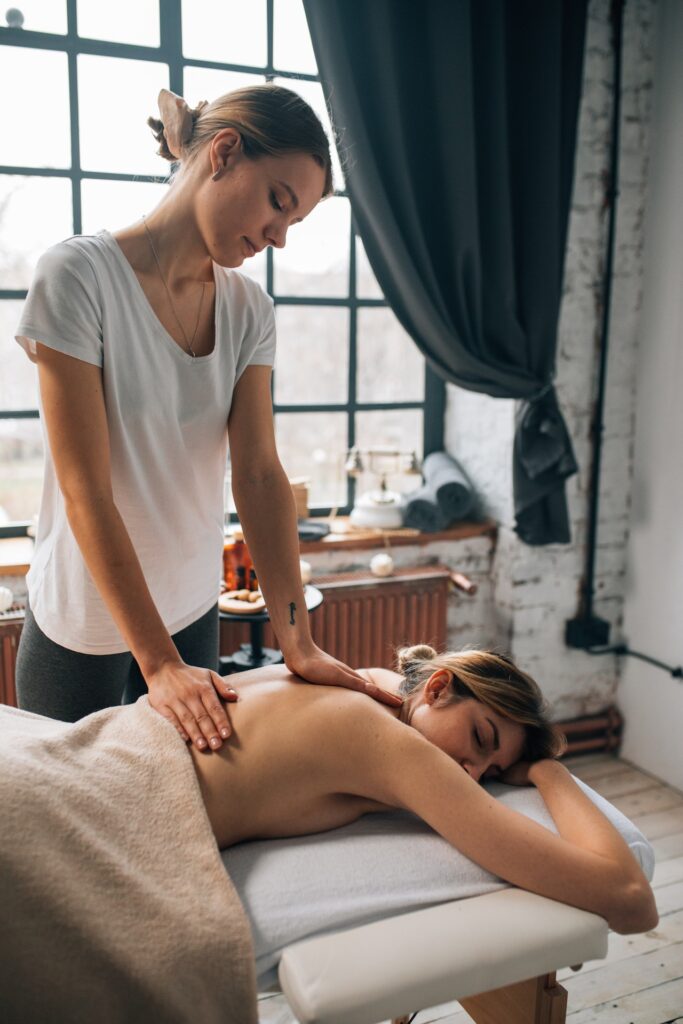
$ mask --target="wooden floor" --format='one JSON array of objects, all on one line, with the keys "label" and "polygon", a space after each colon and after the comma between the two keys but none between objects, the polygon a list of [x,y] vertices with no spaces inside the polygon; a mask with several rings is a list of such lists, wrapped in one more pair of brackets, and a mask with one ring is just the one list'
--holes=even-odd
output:
[{"label": "wooden floor", "polygon": [[[568,969],[558,972],[558,979],[568,991],[567,1024],[683,1024],[683,794],[609,753],[567,758],[564,763],[579,777],[628,816],[649,840],[655,850],[656,864],[653,882],[660,918],[657,930],[636,936],[623,936],[610,933],[607,959],[587,962],[577,974]],[[413,1024],[470,1024],[471,1019],[456,1001],[420,1011]],[[259,1003],[259,1024],[295,1024],[296,1020],[282,995],[262,997]]]}]

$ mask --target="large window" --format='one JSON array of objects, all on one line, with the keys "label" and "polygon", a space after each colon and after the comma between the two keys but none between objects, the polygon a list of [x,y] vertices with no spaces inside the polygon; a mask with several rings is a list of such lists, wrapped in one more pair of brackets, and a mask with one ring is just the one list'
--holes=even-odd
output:
[{"label": "large window", "polygon": [[[20,532],[37,511],[40,498],[43,455],[38,413],[36,370],[12,338],[37,259],[44,249],[67,236],[130,225],[158,202],[167,186],[164,165],[145,120],[156,113],[156,95],[162,86],[184,95],[192,105],[248,83],[275,81],[302,93],[331,131],[301,0],[119,0],[113,5],[94,0],[22,0],[8,13],[11,24],[0,29],[0,94],[5,97],[0,152],[0,533]],[[286,250],[264,252],[242,266],[274,297],[279,341],[272,387],[279,452],[288,475],[309,477],[312,512],[347,511],[353,502],[355,481],[344,474],[347,448],[383,445],[422,452],[442,446],[443,388],[386,304],[355,231],[340,161],[334,153],[335,194],[289,232]],[[403,489],[416,483],[406,478],[389,484]]]}]

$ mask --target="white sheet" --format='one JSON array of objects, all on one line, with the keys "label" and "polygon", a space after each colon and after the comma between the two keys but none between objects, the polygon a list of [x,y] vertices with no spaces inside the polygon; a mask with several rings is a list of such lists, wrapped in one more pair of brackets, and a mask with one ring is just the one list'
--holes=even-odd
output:
[{"label": "white sheet", "polygon": [[[330,832],[287,839],[243,843],[222,852],[223,861],[246,910],[252,929],[260,990],[278,981],[276,969],[283,948],[298,940],[362,924],[447,901],[481,894],[508,887],[508,883],[479,867],[411,813],[397,812],[367,815],[352,824]],[[654,870],[654,851],[640,831],[616,808],[580,780],[575,780],[622,835],[650,881]],[[503,803],[557,833],[557,829],[539,793],[534,787],[512,787],[490,781],[485,788]]]}]

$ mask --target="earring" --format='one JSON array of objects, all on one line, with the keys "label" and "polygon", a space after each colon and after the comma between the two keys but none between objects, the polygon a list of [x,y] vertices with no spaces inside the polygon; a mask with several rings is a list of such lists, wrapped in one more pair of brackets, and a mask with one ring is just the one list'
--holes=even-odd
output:
[{"label": "earring", "polygon": [[212,181],[216,181],[221,177],[223,168],[219,167],[212,176],[211,179]]}]

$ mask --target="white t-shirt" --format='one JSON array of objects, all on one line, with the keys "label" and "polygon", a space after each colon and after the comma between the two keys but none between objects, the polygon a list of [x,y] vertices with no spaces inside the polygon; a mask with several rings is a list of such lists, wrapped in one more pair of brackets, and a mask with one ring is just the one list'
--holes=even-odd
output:
[{"label": "white t-shirt", "polygon": [[[48,249],[39,260],[15,336],[33,360],[38,343],[101,367],[110,442],[113,497],[138,556],[149,590],[168,631],[173,634],[202,616],[218,599],[222,560],[224,511],[223,488],[227,451],[227,422],[234,386],[248,364],[274,365],[275,325],[272,301],[254,280],[214,264],[215,294],[215,348],[209,355],[194,358],[174,341],[157,318],[129,262],[108,230],[91,236],[74,236]],[[46,463],[35,551],[27,581],[31,609],[41,630],[55,642],[74,651],[97,654],[118,653],[128,649],[91,577],[69,525],[44,427]]]}]

